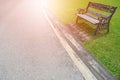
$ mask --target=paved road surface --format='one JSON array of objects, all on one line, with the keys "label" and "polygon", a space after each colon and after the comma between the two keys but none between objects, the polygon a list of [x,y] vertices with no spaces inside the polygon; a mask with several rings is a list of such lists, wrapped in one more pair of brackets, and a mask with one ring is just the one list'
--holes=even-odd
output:
[{"label": "paved road surface", "polygon": [[12,1],[13,0],[2,0],[1,2],[0,0],[1,5],[0,6],[0,80],[83,80],[81,74],[72,61],[64,49],[59,42],[59,41],[48,23],[45,18],[43,14],[39,4],[40,2],[33,0],[23,0],[25,1],[19,0],[21,1],[16,0]]}]

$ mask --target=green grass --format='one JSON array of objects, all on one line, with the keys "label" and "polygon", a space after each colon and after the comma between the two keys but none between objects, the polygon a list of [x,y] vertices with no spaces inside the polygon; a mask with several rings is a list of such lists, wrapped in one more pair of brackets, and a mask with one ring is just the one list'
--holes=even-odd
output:
[{"label": "green grass", "polygon": [[[105,0],[107,1],[103,0],[50,0],[49,4],[50,8],[53,13],[62,23],[66,24],[71,23],[75,23],[77,10],[79,8],[86,8],[87,5],[89,1],[98,2],[106,4],[113,5],[118,7],[115,13],[112,18],[111,22],[110,23],[110,33],[106,35],[101,36],[97,36],[94,38],[93,38],[90,40],[84,42],[83,45],[93,56],[109,70],[116,78],[120,80],[120,22],[119,24],[120,20],[120,3],[119,5],[120,0]],[[91,33],[90,31],[89,33]]]}]

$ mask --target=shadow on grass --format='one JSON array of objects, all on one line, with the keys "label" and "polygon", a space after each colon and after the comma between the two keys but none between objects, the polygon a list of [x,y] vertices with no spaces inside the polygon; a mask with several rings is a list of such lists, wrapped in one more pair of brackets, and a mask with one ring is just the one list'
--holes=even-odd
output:
[{"label": "shadow on grass", "polygon": [[98,31],[96,35],[94,35],[94,33],[97,27],[97,25],[94,25],[86,21],[80,21],[82,22],[78,21],[80,22],[75,25],[77,25],[77,29],[84,31],[92,38],[90,39],[96,39],[100,37],[104,37],[108,35],[109,34],[105,32],[108,32],[106,30],[102,30]]}]

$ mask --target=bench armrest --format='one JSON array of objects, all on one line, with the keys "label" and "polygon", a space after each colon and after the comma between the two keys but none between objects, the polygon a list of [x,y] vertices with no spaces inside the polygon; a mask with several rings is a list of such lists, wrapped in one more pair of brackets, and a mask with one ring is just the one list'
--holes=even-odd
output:
[{"label": "bench armrest", "polygon": [[103,24],[107,24],[109,19],[109,17],[105,18],[107,17],[100,17],[97,19],[101,22],[98,23]]},{"label": "bench armrest", "polygon": [[86,11],[86,9],[83,9],[79,8],[78,10],[77,8],[78,14],[84,14]]}]

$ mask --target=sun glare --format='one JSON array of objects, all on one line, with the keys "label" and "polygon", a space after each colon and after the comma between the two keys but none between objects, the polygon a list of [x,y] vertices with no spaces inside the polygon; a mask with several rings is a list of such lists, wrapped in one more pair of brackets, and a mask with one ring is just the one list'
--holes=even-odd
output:
[{"label": "sun glare", "polygon": [[48,5],[47,1],[43,0],[41,0],[41,6],[43,7],[47,7]]},{"label": "sun glare", "polygon": [[35,0],[34,3],[31,4],[35,4],[33,5],[37,8],[36,9],[40,10],[46,8],[48,8],[48,4],[49,6],[48,2],[49,4],[48,0]]}]

